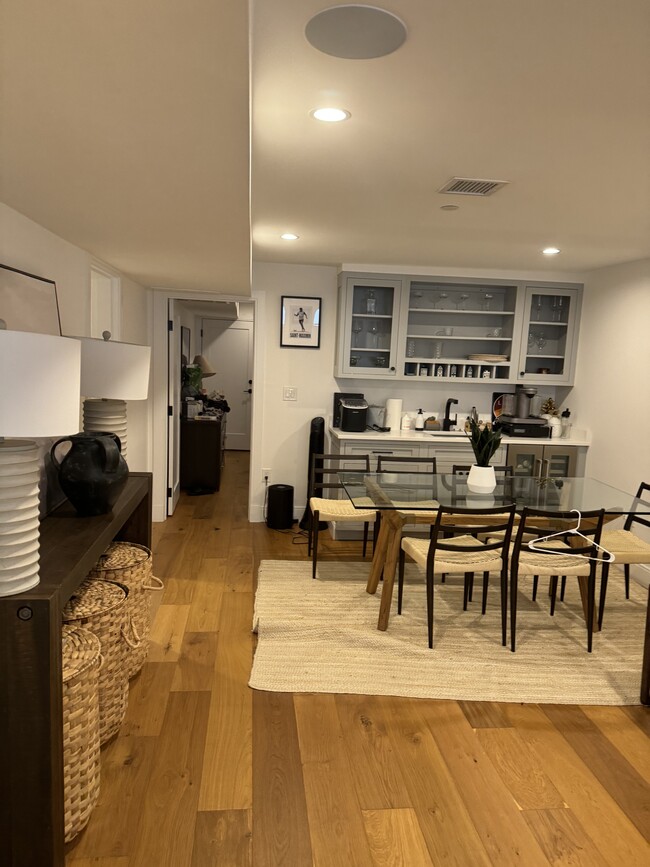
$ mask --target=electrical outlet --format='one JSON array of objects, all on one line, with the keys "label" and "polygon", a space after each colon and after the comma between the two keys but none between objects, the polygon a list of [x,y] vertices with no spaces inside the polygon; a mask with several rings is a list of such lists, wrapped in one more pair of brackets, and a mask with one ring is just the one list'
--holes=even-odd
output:
[{"label": "electrical outlet", "polygon": [[262,471],[262,482],[267,484],[270,482],[271,470],[270,468],[263,468]]},{"label": "electrical outlet", "polygon": [[292,387],[284,386],[283,389],[283,400],[288,401],[297,401],[297,387]]}]

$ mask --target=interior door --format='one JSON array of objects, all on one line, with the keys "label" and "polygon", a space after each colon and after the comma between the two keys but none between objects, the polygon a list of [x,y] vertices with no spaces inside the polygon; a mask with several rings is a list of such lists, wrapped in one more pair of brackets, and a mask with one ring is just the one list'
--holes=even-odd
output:
[{"label": "interior door", "polygon": [[217,372],[213,378],[205,380],[203,384],[209,393],[212,389],[224,394],[230,408],[227,420],[225,449],[250,450],[253,354],[253,322],[244,320],[202,319],[202,353]]},{"label": "interior door", "polygon": [[168,428],[167,511],[168,516],[172,516],[180,495],[180,424],[181,402],[181,376],[180,345],[181,339],[180,316],[175,312],[173,298],[168,301]]}]

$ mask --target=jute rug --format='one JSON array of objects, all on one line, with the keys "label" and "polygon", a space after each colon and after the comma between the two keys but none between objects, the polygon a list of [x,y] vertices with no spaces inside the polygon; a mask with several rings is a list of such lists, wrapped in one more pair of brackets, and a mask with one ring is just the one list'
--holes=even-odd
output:
[{"label": "jute rug", "polygon": [[639,704],[639,697],[647,591],[632,582],[631,600],[624,599],[622,574],[611,570],[603,630],[595,634],[593,653],[586,653],[586,633],[577,583],[568,579],[565,603],[558,602],[555,616],[550,618],[547,584],[541,580],[536,604],[531,601],[531,584],[525,581],[518,603],[517,653],[501,646],[499,585],[490,586],[487,615],[480,615],[480,588],[476,585],[470,610],[462,612],[462,576],[448,576],[446,584],[435,584],[434,650],[427,647],[425,586],[422,573],[414,563],[407,566],[403,614],[396,615],[397,585],[387,632],[376,630],[381,590],[374,597],[365,591],[370,562],[320,562],[317,579],[312,581],[310,561],[264,561],[260,564],[253,628],[259,634],[249,686],[270,691],[347,693],[490,701],[583,704]]}]

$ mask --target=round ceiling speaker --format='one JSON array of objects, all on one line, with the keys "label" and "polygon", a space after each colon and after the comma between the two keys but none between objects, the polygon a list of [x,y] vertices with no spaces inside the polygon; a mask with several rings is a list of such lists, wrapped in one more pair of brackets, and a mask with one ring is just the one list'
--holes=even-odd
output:
[{"label": "round ceiling speaker", "polygon": [[407,33],[405,24],[395,15],[377,7],[362,5],[341,5],[321,11],[310,19],[305,29],[305,35],[310,44],[320,51],[332,56],[347,59],[369,59],[385,56],[397,50],[405,41]]}]

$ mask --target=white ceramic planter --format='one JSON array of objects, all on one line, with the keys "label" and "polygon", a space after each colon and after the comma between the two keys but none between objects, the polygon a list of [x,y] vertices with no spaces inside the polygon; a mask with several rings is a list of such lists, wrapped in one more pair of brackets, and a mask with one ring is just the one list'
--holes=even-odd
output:
[{"label": "white ceramic planter", "polygon": [[496,480],[494,468],[491,466],[485,467],[481,467],[477,465],[472,465],[467,478],[467,484],[468,490],[474,493],[485,494],[491,493],[496,488]]}]

